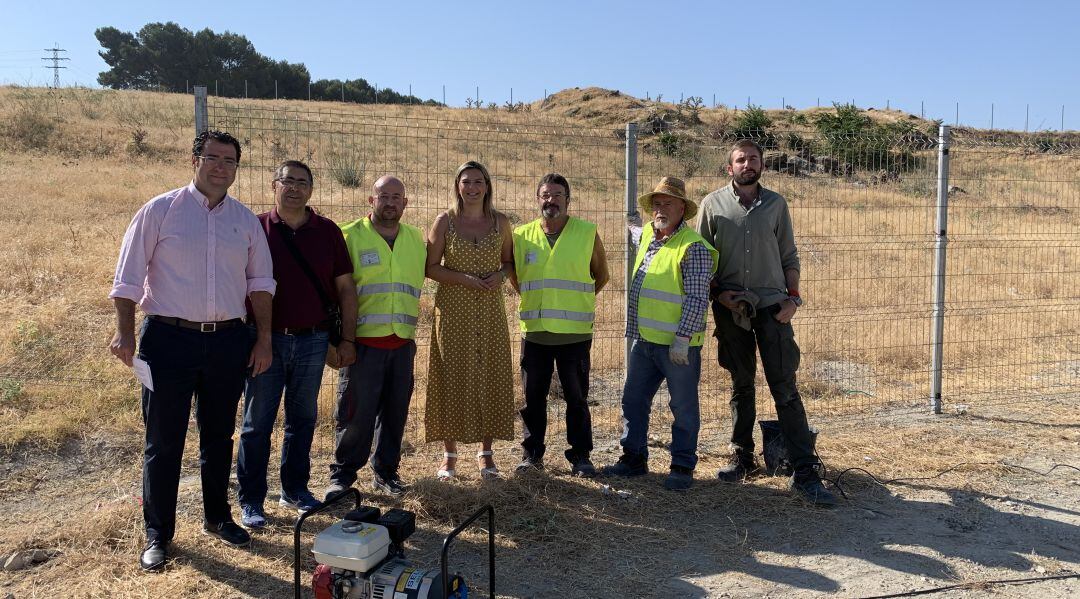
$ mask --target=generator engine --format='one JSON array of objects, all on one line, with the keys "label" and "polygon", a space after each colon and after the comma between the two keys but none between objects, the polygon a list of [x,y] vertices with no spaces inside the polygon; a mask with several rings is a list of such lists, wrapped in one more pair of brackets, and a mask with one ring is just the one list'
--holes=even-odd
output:
[{"label": "generator engine", "polygon": [[488,545],[490,597],[495,598],[494,509],[488,504],[473,514],[447,535],[443,542],[439,568],[420,569],[404,557],[404,543],[415,530],[415,513],[395,508],[383,513],[376,507],[362,505],[359,491],[350,487],[300,516],[294,527],[294,599],[302,599],[300,532],[304,521],[309,517],[328,510],[333,505],[350,496],[355,497],[355,509],[316,535],[312,550],[317,565],[311,578],[315,599],[468,599],[468,588],[460,576],[449,574],[447,560],[452,541],[467,527],[486,514],[488,521]]},{"label": "generator engine", "polygon": [[460,576],[452,576],[445,582],[440,571],[420,569],[404,558],[403,543],[415,529],[415,514],[404,510],[393,509],[380,516],[378,509],[370,507],[352,511],[341,520],[319,533],[315,538],[313,552],[318,565],[315,570],[312,581],[316,599],[442,599],[446,590],[445,599],[468,599],[468,590]]}]

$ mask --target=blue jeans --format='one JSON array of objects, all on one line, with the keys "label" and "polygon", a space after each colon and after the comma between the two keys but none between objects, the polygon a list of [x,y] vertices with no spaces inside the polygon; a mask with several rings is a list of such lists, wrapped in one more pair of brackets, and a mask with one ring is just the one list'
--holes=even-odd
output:
[{"label": "blue jeans", "polygon": [[[328,343],[328,333],[322,331],[300,336],[272,333],[273,360],[268,370],[258,376],[247,379],[241,436],[237,458],[237,475],[239,486],[239,500],[242,505],[262,506],[267,494],[267,472],[272,434],[283,390],[285,399],[284,437],[281,456],[280,477],[282,493],[292,497],[307,491],[310,472],[310,450],[317,418],[317,401]],[[256,336],[253,327],[249,335]]]},{"label": "blue jeans", "polygon": [[694,469],[697,462],[696,450],[700,423],[698,385],[700,377],[700,346],[689,347],[689,364],[685,366],[675,365],[669,359],[669,346],[641,340],[634,340],[630,355],[627,375],[622,398],[622,408],[624,429],[620,442],[625,453],[647,457],[648,451],[647,445],[650,413],[653,399],[662,382],[666,379],[670,398],[669,406],[673,415],[670,449],[671,453],[671,465]]}]

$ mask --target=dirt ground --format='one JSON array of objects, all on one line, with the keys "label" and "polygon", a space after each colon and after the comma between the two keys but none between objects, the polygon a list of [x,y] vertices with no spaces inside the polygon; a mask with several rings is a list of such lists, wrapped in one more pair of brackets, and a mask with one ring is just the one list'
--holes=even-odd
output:
[{"label": "dirt ground", "polygon": [[[808,507],[789,496],[782,478],[760,478],[745,484],[725,485],[712,478],[724,455],[719,425],[706,434],[695,486],[687,493],[666,492],[660,485],[667,461],[662,446],[651,451],[651,475],[628,481],[574,479],[557,459],[561,442],[552,434],[546,471],[484,484],[462,459],[459,480],[448,485],[432,479],[437,454],[429,445],[410,452],[401,470],[414,487],[400,502],[361,487],[368,501],[385,509],[398,506],[418,512],[418,532],[409,540],[409,556],[422,566],[436,567],[442,536],[475,509],[490,502],[496,509],[498,595],[508,597],[868,597],[963,584],[968,586],[934,596],[1072,597],[1080,593],[1080,471],[1062,466],[1045,476],[1007,464],[1045,472],[1057,463],[1080,466],[1080,415],[1075,398],[1063,401],[968,408],[964,414],[891,416],[815,423],[821,430],[819,449],[834,480],[844,468],[864,468],[878,478],[927,478],[881,485],[859,470],[844,472],[839,482],[847,497],[832,511]],[[201,507],[193,428],[181,483],[178,533],[165,574],[142,574],[136,563],[142,540],[139,502],[141,438],[134,434],[107,437],[92,432],[52,450],[24,447],[9,453],[0,466],[0,555],[36,547],[52,553],[50,560],[22,571],[0,573],[0,597],[283,597],[292,595],[292,514],[268,500],[271,527],[255,535],[251,549],[235,550],[200,534]],[[475,596],[486,595],[486,533],[480,527],[464,535],[451,553],[451,568],[465,577]],[[318,492],[325,483],[330,430],[323,427],[314,450],[312,488]],[[616,458],[617,440],[598,436],[597,463]],[[509,471],[516,453],[512,444],[497,445],[500,464]],[[305,548],[302,571],[306,597],[313,561]],[[315,516],[306,531],[313,533],[332,522],[331,516]],[[1033,579],[1022,584],[994,584],[987,581]],[[939,471],[969,461],[938,477]]]}]

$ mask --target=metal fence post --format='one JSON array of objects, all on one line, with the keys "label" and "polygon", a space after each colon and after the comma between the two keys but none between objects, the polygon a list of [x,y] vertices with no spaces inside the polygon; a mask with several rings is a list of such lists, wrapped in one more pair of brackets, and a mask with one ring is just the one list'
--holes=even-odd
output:
[{"label": "metal fence post", "polygon": [[[637,129],[637,124],[632,122],[626,125],[625,134],[625,191],[626,213],[628,218],[637,214],[637,149],[636,145]],[[632,252],[633,244],[632,235],[627,226],[626,231],[626,274],[624,296],[624,317],[628,314],[630,290],[633,274],[634,256]],[[631,339],[626,337],[625,349],[624,376],[629,362],[631,346]]]},{"label": "metal fence post", "polygon": [[942,410],[942,392],[943,334],[945,310],[947,224],[949,175],[949,159],[950,127],[942,124],[939,128],[938,151],[938,173],[934,252],[935,256],[933,279],[933,303],[931,339],[931,370],[930,403],[933,414],[940,414]]},{"label": "metal fence post", "polygon": [[194,122],[196,135],[208,130],[207,86],[194,86],[195,110],[194,114],[195,118]]}]

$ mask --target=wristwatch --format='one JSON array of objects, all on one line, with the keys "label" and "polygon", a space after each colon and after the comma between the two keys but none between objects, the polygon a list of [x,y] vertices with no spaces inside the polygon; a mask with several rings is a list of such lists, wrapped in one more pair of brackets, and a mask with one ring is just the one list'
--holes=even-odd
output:
[{"label": "wristwatch", "polygon": [[791,301],[798,307],[802,307],[803,303],[803,300],[798,296],[789,296],[785,299],[787,299]]}]

